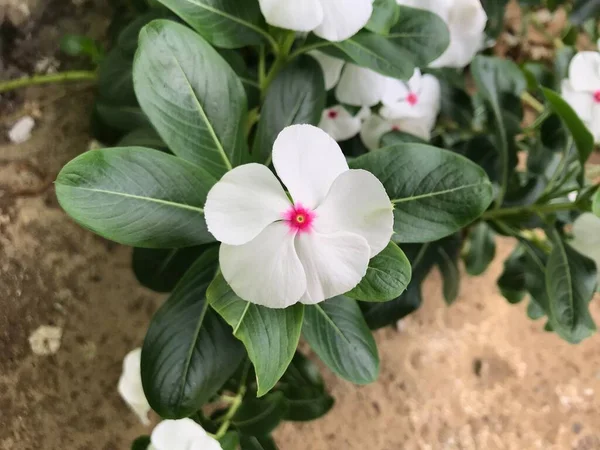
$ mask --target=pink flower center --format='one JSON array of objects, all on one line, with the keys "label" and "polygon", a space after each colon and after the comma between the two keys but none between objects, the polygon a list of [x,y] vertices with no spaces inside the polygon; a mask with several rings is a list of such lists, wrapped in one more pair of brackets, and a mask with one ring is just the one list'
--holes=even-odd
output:
[{"label": "pink flower center", "polygon": [[598,90],[594,92],[593,96],[596,103],[600,103],[600,90]]},{"label": "pink flower center", "polygon": [[330,119],[336,119],[338,115],[338,112],[332,109],[333,110],[329,110],[327,114]]},{"label": "pink flower center", "polygon": [[391,131],[400,131],[400,127],[397,125],[393,125],[391,129],[393,130]]},{"label": "pink flower center", "polygon": [[415,106],[418,102],[418,96],[414,92],[410,92],[407,97],[406,99],[408,103],[412,106]]},{"label": "pink flower center", "polygon": [[307,232],[311,231],[313,222],[316,216],[315,212],[308,209],[304,207],[300,204],[296,204],[283,214],[284,219],[287,223],[291,231],[300,232]]}]

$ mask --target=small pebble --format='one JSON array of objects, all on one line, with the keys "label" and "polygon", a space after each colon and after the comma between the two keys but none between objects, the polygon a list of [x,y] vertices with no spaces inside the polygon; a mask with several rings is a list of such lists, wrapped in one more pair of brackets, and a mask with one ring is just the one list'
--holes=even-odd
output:
[{"label": "small pebble", "polygon": [[12,143],[19,144],[23,143],[27,141],[31,138],[32,131],[35,125],[34,119],[30,116],[24,116],[15,123],[9,131],[8,134],[9,139]]},{"label": "small pebble", "polygon": [[56,354],[60,348],[63,331],[61,327],[42,325],[32,333],[29,338],[29,343],[34,354],[44,356]]}]

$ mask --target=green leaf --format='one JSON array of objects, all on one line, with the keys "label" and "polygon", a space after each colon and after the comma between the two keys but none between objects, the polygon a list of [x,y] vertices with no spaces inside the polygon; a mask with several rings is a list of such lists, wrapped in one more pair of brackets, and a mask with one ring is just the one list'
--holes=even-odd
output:
[{"label": "green leaf", "polygon": [[247,302],[238,297],[232,290],[220,272],[212,282],[207,292],[207,297],[211,305],[217,312],[233,329],[233,334],[244,343],[250,359],[254,365],[257,379],[258,391],[258,396],[262,396],[272,389],[284,373],[291,361],[297,348],[301,332],[304,313],[304,305],[299,304],[283,309],[273,309]]},{"label": "green leaf", "polygon": [[95,105],[95,108],[99,116],[105,124],[114,129],[124,132],[129,132],[137,128],[144,128],[151,127],[148,118],[138,106],[116,105],[107,104],[97,101]]},{"label": "green leaf", "polygon": [[393,25],[397,22],[400,16],[400,9],[395,0],[374,0],[373,7],[373,12],[365,28],[375,33],[384,35],[388,34]]},{"label": "green leaf", "polygon": [[297,59],[278,74],[268,89],[264,104],[261,110],[261,115],[254,143],[252,155],[255,161],[264,162],[270,161],[273,144],[277,136],[285,127],[295,124],[307,124],[318,125],[324,108],[327,94],[325,88],[323,73],[318,63],[311,57],[305,56]]},{"label": "green leaf", "polygon": [[532,297],[529,302],[527,308],[527,314],[530,319],[535,321],[545,316],[546,315],[543,309]]},{"label": "green leaf", "polygon": [[382,135],[380,146],[383,147],[387,147],[392,146],[397,144],[408,143],[428,144],[428,142],[419,137],[412,135],[412,134],[400,131],[392,131]]},{"label": "green leaf", "polygon": [[76,57],[87,56],[94,63],[100,62],[104,55],[103,49],[99,43],[90,37],[79,35],[68,34],[61,37],[60,46],[61,51],[70,56]]},{"label": "green leaf", "polygon": [[237,48],[261,44],[268,35],[262,28],[264,22],[262,18],[258,2],[253,0],[198,0],[157,0],[180,17],[209,42],[216,47],[229,48]]},{"label": "green leaf", "polygon": [[486,28],[486,33],[492,38],[496,39],[504,29],[505,10],[509,0],[482,0],[482,5],[484,8],[488,17]]},{"label": "green leaf", "polygon": [[119,147],[144,147],[162,151],[168,152],[168,148],[154,129],[147,127],[149,128],[138,128],[130,132],[119,141],[117,145]]},{"label": "green leaf", "polygon": [[221,446],[222,450],[237,450],[240,444],[240,439],[239,434],[235,431],[229,431],[222,437],[218,440]]},{"label": "green leaf", "polygon": [[208,192],[215,180],[200,168],[178,158],[158,151],[135,147],[95,150],[87,152],[68,163],[60,172],[55,183],[58,200],[63,209],[79,224],[104,237],[125,245],[150,248],[170,248],[190,246],[214,242],[214,238],[207,230],[202,209]]},{"label": "green leaf", "polygon": [[367,384],[376,380],[379,373],[379,358],[375,341],[363,317],[356,301],[342,296],[338,296],[318,304],[306,307],[303,334],[311,347],[329,368],[339,376],[356,384]]},{"label": "green leaf", "polygon": [[563,242],[557,231],[552,232],[553,249],[549,256],[545,279],[550,311],[550,322],[554,331],[570,343],[578,343],[595,333],[596,327],[589,311],[589,303],[594,295],[597,279],[597,274],[595,264],[592,260],[582,255]]},{"label": "green leaf", "polygon": [[400,6],[400,16],[399,20],[386,36],[365,32],[360,32],[352,37],[345,41],[334,43],[335,47],[343,52],[356,64],[373,70],[387,76],[407,80],[412,76],[416,67],[424,67],[443,54],[449,44],[449,31],[444,21],[437,15],[426,10]]},{"label": "green leaf", "polygon": [[241,82],[235,73],[219,54],[203,39],[185,26],[166,20],[156,20],[144,27],[140,34],[140,44],[134,63],[134,85],[142,108],[164,141],[174,154],[202,167],[217,178],[233,167],[246,161],[248,154],[244,126],[247,113],[247,104],[245,92]]},{"label": "green leaf", "polygon": [[241,450],[277,450],[277,447],[273,439],[269,436],[261,436],[257,437],[255,436],[248,436],[242,435],[240,441],[241,446]]},{"label": "green leaf", "polygon": [[355,299],[370,302],[384,302],[392,300],[400,296],[406,289],[411,277],[411,266],[409,260],[401,249],[391,241],[384,250],[373,258],[371,260],[365,276],[357,286],[345,295]]},{"label": "green leaf", "polygon": [[150,440],[150,436],[140,436],[132,443],[131,450],[147,450],[151,442]]},{"label": "green leaf", "polygon": [[447,305],[453,304],[458,297],[460,286],[460,272],[458,264],[462,242],[458,237],[451,237],[444,240],[443,244],[437,245],[436,248],[438,255],[437,264],[440,270],[442,276],[443,286],[443,293],[444,299]]},{"label": "green leaf", "polygon": [[494,234],[491,229],[486,223],[482,221],[473,228],[469,236],[469,243],[468,252],[464,259],[467,272],[473,276],[481,275],[488,267],[495,255],[496,245],[495,246]]},{"label": "green leaf", "polygon": [[575,0],[570,16],[570,21],[576,25],[580,25],[584,22],[589,18],[597,18],[600,13],[600,0]]},{"label": "green leaf", "polygon": [[454,233],[475,220],[486,210],[492,200],[493,193],[491,184],[482,168],[458,154],[430,146],[418,144],[399,144],[364,155],[350,162],[351,168],[361,168],[372,172],[383,184],[394,205],[395,231],[394,241],[402,243],[419,243],[437,240]]},{"label": "green leaf", "polygon": [[133,86],[132,70],[133,66],[133,58],[118,47],[115,47],[106,55],[98,69],[98,80],[97,85],[99,102],[110,105],[137,106],[137,101]]},{"label": "green leaf", "polygon": [[244,435],[257,436],[267,436],[279,425],[286,413],[287,405],[284,395],[280,392],[273,392],[261,398],[252,399],[254,398],[245,399],[232,420],[233,425]]},{"label": "green leaf", "polygon": [[333,407],[334,399],[326,392],[323,380],[316,365],[298,351],[297,351],[290,365],[281,380],[280,390],[284,393],[289,407],[284,419],[290,421],[310,421],[315,420],[325,415]]},{"label": "green leaf", "polygon": [[190,267],[207,248],[207,246],[197,246],[178,249],[158,249],[136,248],[133,251],[132,264],[133,271],[138,281],[144,286],[157,292],[171,292],[176,285]]},{"label": "green leaf", "polygon": [[600,190],[598,190],[594,195],[592,201],[592,211],[596,216],[600,217]]},{"label": "green leaf", "polygon": [[558,114],[571,133],[573,137],[579,156],[579,160],[582,166],[586,163],[594,148],[594,138],[585,125],[567,102],[554,92],[546,88],[542,88],[542,92],[549,103],[553,111]]},{"label": "green leaf", "polygon": [[504,271],[497,281],[498,286],[502,294],[507,300],[509,303],[514,304],[518,303],[525,297],[527,289],[526,278],[525,257],[523,248],[519,245],[504,263]]},{"label": "green leaf", "polygon": [[554,87],[556,91],[560,91],[562,82],[566,78],[568,78],[569,67],[572,59],[577,52],[575,48],[571,47],[562,47],[564,48],[557,49],[554,61]]},{"label": "green leaf", "polygon": [[205,292],[217,268],[218,249],[214,248],[204,253],[188,271],[167,300],[153,317],[143,344],[141,365],[142,381],[145,394],[151,407],[163,418],[177,419],[186,417],[195,412],[221,388],[226,381],[235,371],[244,357],[243,346],[233,336],[230,329],[210,307],[205,297]]}]

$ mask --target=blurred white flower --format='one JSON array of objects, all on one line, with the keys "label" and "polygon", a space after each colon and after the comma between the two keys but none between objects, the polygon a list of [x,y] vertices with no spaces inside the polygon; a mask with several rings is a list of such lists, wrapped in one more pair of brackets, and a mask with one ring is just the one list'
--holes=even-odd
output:
[{"label": "blurred white flower", "polygon": [[569,78],[562,81],[561,89],[563,97],[571,106],[588,128],[593,135],[595,143],[600,143],[600,53],[587,51],[576,54],[572,60],[569,67]]},{"label": "blurred white flower", "polygon": [[387,88],[382,100],[383,106],[380,111],[380,115],[385,118],[391,120],[411,118],[417,119],[424,118],[430,119],[436,117],[439,113],[441,105],[441,90],[439,81],[434,76],[427,74],[423,76],[417,68],[410,80],[406,83],[398,80],[388,80]]},{"label": "blurred white flower", "polygon": [[145,396],[142,385],[141,372],[141,348],[137,348],[127,354],[123,362],[123,371],[118,384],[118,391],[122,397],[129,406],[138,416],[142,423],[147,426],[151,423],[147,415],[151,409]]},{"label": "blurred white flower", "polygon": [[342,41],[351,37],[366,25],[373,11],[372,0],[259,0],[260,8],[268,23],[281,28],[304,32],[313,31],[317,36],[330,41]]},{"label": "blurred white flower", "polygon": [[487,21],[487,15],[479,0],[396,0],[398,4],[406,6],[428,10],[440,16],[446,23],[450,32],[450,45],[442,55],[429,65],[433,68],[448,67],[463,68],[469,64],[477,53],[483,48],[485,40],[485,29]]},{"label": "blurred white flower", "polygon": [[389,132],[394,131],[399,131],[411,134],[427,141],[431,139],[431,131],[435,124],[435,116],[426,118],[408,118],[391,120],[383,118],[380,115],[374,114],[364,122],[360,133],[361,139],[365,146],[370,150],[375,150],[380,148],[380,142],[382,137]]},{"label": "blurred white flower", "polygon": [[151,443],[147,450],[222,450],[220,443],[215,439],[207,434],[205,430],[198,424],[192,420],[187,418],[178,420],[165,420],[159,423],[154,429],[151,435]]},{"label": "blurred white flower", "polygon": [[237,167],[225,174],[210,190],[204,209],[208,229],[221,244],[219,259],[222,274],[235,293],[244,300],[272,308],[283,308],[297,303],[314,304],[349,291],[356,286],[365,275],[370,259],[385,248],[393,233],[393,207],[382,183],[370,172],[363,170],[350,170],[339,145],[324,131],[310,125],[294,125],[284,129],[274,142],[272,160],[277,174],[289,191],[289,198],[279,181],[267,167],[259,164],[248,164]]},{"label": "blurred white flower", "polygon": [[572,247],[582,254],[593,260],[596,264],[598,270],[599,286],[600,284],[600,218],[591,213],[584,213],[577,218],[574,223],[572,233],[574,238],[570,243]]},{"label": "blurred white flower", "polygon": [[361,129],[362,121],[370,116],[370,110],[364,107],[354,116],[341,105],[335,105],[324,110],[319,125],[319,127],[330,135],[335,140],[339,142],[349,139],[357,135]]}]

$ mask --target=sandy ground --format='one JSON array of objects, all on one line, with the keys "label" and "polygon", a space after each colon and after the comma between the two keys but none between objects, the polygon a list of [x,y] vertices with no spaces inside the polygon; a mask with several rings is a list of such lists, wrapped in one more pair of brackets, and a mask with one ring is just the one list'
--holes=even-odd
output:
[{"label": "sandy ground", "polygon": [[[7,145],[3,135],[0,139],[0,450],[127,450],[133,437],[148,433],[117,395],[116,387],[124,354],[141,343],[149,319],[164,298],[139,286],[130,269],[131,251],[90,234],[71,222],[57,205],[52,182],[61,166],[89,146],[87,124],[92,92],[84,87],[30,89],[9,106],[11,116],[23,109],[40,111],[32,140],[19,146]],[[484,278],[465,278],[458,302],[450,308],[444,307],[437,273],[426,282],[423,309],[404,321],[401,333],[388,329],[376,333],[383,367],[379,381],[367,387],[355,387],[326,372],[327,382],[338,402],[332,412],[322,420],[307,424],[286,423],[275,435],[281,450],[515,449],[600,450],[600,335],[574,347],[543,331],[543,323],[528,321],[524,305],[510,306],[499,295],[494,284],[513,242],[499,241],[498,258]],[[41,326],[55,326],[61,330],[60,348],[53,355],[34,355],[28,338]],[[596,320],[600,322],[600,310],[597,301],[591,306]]]}]

